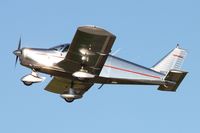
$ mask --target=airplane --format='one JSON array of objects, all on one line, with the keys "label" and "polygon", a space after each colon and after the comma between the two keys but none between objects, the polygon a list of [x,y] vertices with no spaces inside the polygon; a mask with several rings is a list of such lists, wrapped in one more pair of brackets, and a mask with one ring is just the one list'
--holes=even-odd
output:
[{"label": "airplane", "polygon": [[116,38],[116,36],[110,32],[102,28],[95,26],[79,26],[77,30],[71,43],[62,44],[57,46],[46,49],[40,48],[21,48],[21,37],[19,41],[18,49],[12,52],[16,55],[15,66],[20,59],[20,64],[32,70],[31,73],[21,78],[21,80],[25,85],[29,86],[35,83],[39,83],[45,80],[45,77],[40,76],[39,73],[44,73],[49,75],[53,77],[52,79],[45,88],[45,90],[54,93],[59,94],[65,101],[70,103],[77,99],[82,98],[83,94],[91,88],[95,84],[100,84],[99,90],[104,84],[110,84],[155,85],[159,85],[158,90],[163,91],[170,91],[175,92],[182,81],[188,72],[182,70],[181,68],[185,58],[187,54],[187,50],[183,49],[178,45],[171,51],[153,66],[149,68],[137,64],[123,59],[115,56],[111,54],[111,49]]}]

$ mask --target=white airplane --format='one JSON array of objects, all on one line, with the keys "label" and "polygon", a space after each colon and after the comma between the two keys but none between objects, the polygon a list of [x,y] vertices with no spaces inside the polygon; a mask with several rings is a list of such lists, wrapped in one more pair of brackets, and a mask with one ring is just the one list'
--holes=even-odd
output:
[{"label": "white airplane", "polygon": [[101,84],[100,88],[105,84],[127,84],[150,85],[159,85],[158,90],[167,91],[175,91],[187,73],[181,69],[182,64],[186,56],[187,52],[183,49],[178,46],[174,49],[151,68],[147,68],[145,67],[117,57],[110,54],[112,46],[116,38],[116,36],[109,32],[104,29],[94,26],[83,26],[78,28],[72,41],[71,44],[64,44],[60,45],[50,48],[46,49],[36,48],[21,48],[21,37],[19,42],[18,49],[13,52],[16,56],[15,66],[19,57],[20,64],[31,69],[33,71],[29,74],[21,78],[21,81],[27,86],[44,81],[45,77],[39,76],[38,72],[45,73],[54,77],[46,87],[45,90],[55,93],[59,94],[66,102],[71,102],[82,97],[84,93],[96,83]]}]

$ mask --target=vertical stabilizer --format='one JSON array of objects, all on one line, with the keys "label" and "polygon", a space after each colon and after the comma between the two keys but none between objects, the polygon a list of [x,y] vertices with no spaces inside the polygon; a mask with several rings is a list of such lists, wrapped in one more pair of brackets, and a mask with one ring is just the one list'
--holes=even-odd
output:
[{"label": "vertical stabilizer", "polygon": [[172,69],[177,70],[181,70],[181,67],[187,54],[186,50],[183,49],[179,47],[179,46],[178,44],[176,48],[175,48],[168,54],[152,67],[153,70],[166,74]]}]

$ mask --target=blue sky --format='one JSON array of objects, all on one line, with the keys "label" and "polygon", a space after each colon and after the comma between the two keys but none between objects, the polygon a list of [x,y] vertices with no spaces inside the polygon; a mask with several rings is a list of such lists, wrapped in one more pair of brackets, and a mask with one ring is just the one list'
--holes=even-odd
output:
[{"label": "blue sky", "polygon": [[[199,67],[200,29],[200,2],[197,0],[169,0],[165,1],[157,0],[146,1],[126,0],[121,1],[111,0],[103,0],[99,1],[89,0],[80,1],[76,0],[71,1],[63,0],[50,1],[46,0],[41,1],[39,0],[30,1],[24,0],[13,1],[9,0],[0,0],[0,39],[1,43],[0,55],[1,67],[0,122],[0,132],[32,133],[39,132],[47,132],[51,133],[60,132],[97,132],[95,133],[110,132],[120,133],[123,132],[143,132],[153,133],[157,132],[168,133],[177,133],[200,132],[200,108],[199,103],[200,99],[199,80]],[[17,48],[18,41],[20,36],[22,37],[22,45],[25,47],[42,47],[47,48],[65,42],[71,42],[77,27],[81,25],[89,25],[89,24],[101,26],[115,34],[117,38],[112,50],[122,49],[117,55],[128,60],[150,67],[155,63],[179,43],[184,48],[188,50],[189,54],[183,66],[189,73],[180,86],[176,93],[162,92],[156,90],[158,86],[139,86],[105,85],[101,90],[97,90],[98,85],[93,86],[84,96],[81,100],[78,100],[71,104],[65,103],[58,95],[47,92],[43,90],[50,80],[48,76],[47,80],[40,84],[36,84],[30,87],[26,87],[20,82],[20,78],[30,72],[30,70],[19,65],[14,69],[15,56],[11,52]]]}]

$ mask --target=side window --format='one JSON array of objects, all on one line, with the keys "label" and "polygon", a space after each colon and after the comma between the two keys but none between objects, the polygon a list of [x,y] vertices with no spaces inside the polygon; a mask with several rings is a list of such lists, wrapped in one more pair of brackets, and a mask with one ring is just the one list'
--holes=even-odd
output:
[{"label": "side window", "polygon": [[61,51],[63,49],[64,45],[60,45],[50,48],[52,50]]},{"label": "side window", "polygon": [[63,52],[67,51],[68,50],[70,45],[69,44],[67,45],[66,46],[63,50]]}]

